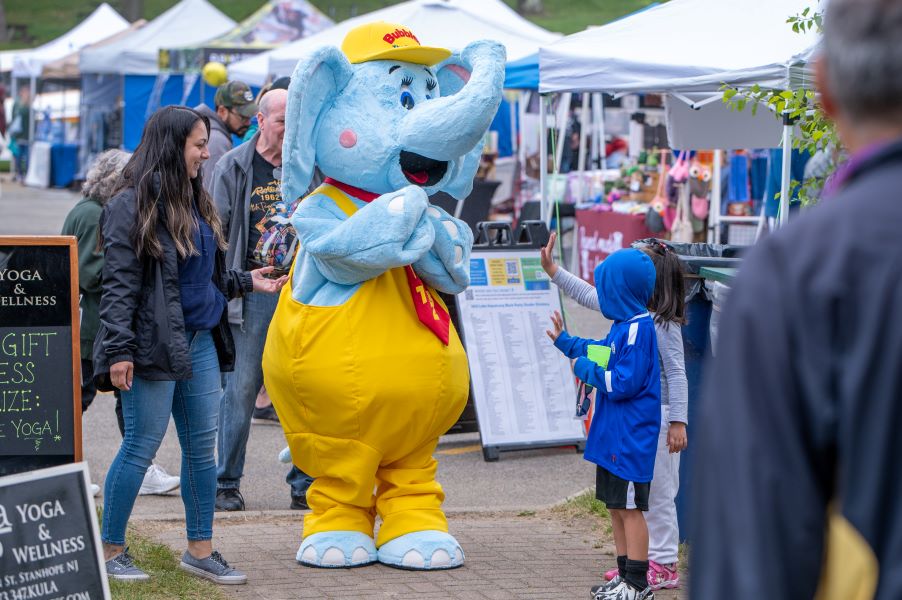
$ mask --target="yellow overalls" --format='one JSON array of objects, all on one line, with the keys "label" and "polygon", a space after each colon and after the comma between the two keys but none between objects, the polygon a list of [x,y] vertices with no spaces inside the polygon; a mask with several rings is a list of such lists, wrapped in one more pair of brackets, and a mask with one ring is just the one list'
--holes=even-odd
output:
[{"label": "yellow overalls", "polygon": [[[304,536],[327,531],[357,531],[373,536],[375,514],[382,518],[376,547],[407,533],[426,530],[447,531],[447,522],[441,506],[445,494],[435,478],[437,463],[432,455],[440,436],[454,424],[464,408],[468,395],[469,379],[467,358],[458,335],[452,324],[447,347],[417,317],[404,269],[394,268],[364,283],[350,299],[340,306],[309,306],[294,300],[290,283],[283,288],[268,332],[263,357],[265,385],[276,408],[296,465],[315,479],[306,496],[312,512],[304,518]],[[349,217],[358,209],[340,189],[324,184],[316,192],[330,197]],[[430,289],[434,301],[442,302]]]}]

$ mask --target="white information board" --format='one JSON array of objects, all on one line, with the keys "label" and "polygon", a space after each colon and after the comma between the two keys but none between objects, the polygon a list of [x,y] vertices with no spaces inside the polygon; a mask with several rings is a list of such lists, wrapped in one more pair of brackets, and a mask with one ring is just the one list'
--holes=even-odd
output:
[{"label": "white information board", "polygon": [[555,348],[545,332],[551,325],[550,314],[561,309],[559,293],[541,268],[538,250],[501,250],[481,251],[474,249],[470,261],[471,285],[457,297],[459,316],[470,367],[473,395],[483,446],[500,446],[583,442],[585,438],[583,421],[574,418],[576,390],[569,359]]}]

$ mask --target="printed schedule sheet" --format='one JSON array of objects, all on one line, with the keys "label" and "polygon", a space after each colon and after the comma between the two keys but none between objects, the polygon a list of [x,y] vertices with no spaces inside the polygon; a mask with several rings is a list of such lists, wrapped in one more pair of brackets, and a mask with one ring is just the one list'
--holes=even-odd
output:
[{"label": "printed schedule sheet", "polygon": [[561,308],[559,294],[542,269],[537,251],[474,252],[471,258],[471,285],[458,298],[461,325],[471,371],[474,401],[484,446],[495,445],[582,441],[584,437],[583,421],[573,418],[576,390],[569,360],[555,348],[545,332],[551,326],[550,315]]}]

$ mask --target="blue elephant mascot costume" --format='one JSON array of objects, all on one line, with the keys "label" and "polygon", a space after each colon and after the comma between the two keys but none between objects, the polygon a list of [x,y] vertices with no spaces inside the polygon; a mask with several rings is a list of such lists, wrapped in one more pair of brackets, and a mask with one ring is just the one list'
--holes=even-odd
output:
[{"label": "blue elephant mascot costume", "polygon": [[[429,203],[427,195],[442,190],[460,199],[469,195],[486,132],[501,100],[505,58],[503,46],[486,40],[469,44],[460,54],[423,45],[405,26],[377,21],[349,31],[340,49],[326,46],[298,63],[290,84],[283,155],[283,198],[294,199],[306,193],[316,164],[326,177],[325,183],[302,200],[291,220],[300,242],[289,284],[284,288],[268,333],[263,360],[265,383],[283,425],[294,463],[315,479],[306,496],[312,512],[306,516],[297,562],[316,567],[354,567],[378,562],[400,568],[422,570],[455,568],[463,564],[464,556],[441,508],[445,493],[435,479],[437,464],[432,456],[440,436],[454,424],[465,406],[469,385],[468,366],[462,344],[436,291],[457,294],[469,285],[469,257],[473,239],[469,226]],[[374,538],[375,516],[382,520]]]}]

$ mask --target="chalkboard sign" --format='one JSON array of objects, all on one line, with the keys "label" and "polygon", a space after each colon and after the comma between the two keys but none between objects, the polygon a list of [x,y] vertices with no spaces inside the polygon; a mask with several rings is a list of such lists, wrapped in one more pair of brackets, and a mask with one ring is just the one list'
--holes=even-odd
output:
[{"label": "chalkboard sign", "polygon": [[77,249],[75,237],[66,236],[43,237],[0,237],[0,476],[81,461],[81,419]]},{"label": "chalkboard sign", "polygon": [[0,600],[13,600],[17,598],[37,598],[83,600],[109,599],[110,595],[93,499],[88,495],[89,479],[86,463],[77,463],[0,478]]}]

